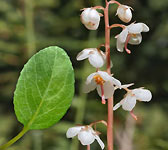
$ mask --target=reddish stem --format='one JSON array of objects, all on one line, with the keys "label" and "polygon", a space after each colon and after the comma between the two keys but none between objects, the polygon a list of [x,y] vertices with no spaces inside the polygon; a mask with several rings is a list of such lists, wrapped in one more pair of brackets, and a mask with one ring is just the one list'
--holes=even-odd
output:
[{"label": "reddish stem", "polygon": [[[109,20],[108,7],[109,9],[109,2],[106,0],[106,6],[104,10],[105,26],[105,47],[106,51],[107,67],[107,73],[110,74],[111,74],[110,59],[110,35]],[[108,113],[107,128],[107,149],[109,150],[113,150],[113,97],[108,99]]]},{"label": "reddish stem", "polygon": [[125,29],[125,25],[119,24],[114,24],[109,27],[111,29],[115,27],[122,27],[120,28]]},{"label": "reddish stem", "polygon": [[114,3],[118,5],[119,7],[121,5],[118,1],[112,0],[108,2],[110,3],[108,4],[114,4]]},{"label": "reddish stem", "polygon": [[90,145],[87,145],[87,150],[90,150]]}]

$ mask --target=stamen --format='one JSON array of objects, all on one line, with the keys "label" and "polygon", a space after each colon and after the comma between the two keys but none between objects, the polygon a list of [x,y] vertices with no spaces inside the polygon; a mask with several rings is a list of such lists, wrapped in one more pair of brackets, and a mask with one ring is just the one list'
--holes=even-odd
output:
[{"label": "stamen", "polygon": [[129,55],[131,52],[127,47],[128,43],[130,39],[131,35],[128,34],[125,44],[125,50]]},{"label": "stamen", "polygon": [[133,113],[133,109],[132,111],[130,111],[131,116],[137,121],[138,120],[137,116]]},{"label": "stamen", "polygon": [[104,81],[105,82],[100,75],[96,75],[92,78],[94,78],[96,83],[100,85],[103,85]]},{"label": "stamen", "polygon": [[102,104],[106,104],[105,96],[104,95],[104,91],[103,84],[100,85],[101,89],[101,94],[102,100]]}]

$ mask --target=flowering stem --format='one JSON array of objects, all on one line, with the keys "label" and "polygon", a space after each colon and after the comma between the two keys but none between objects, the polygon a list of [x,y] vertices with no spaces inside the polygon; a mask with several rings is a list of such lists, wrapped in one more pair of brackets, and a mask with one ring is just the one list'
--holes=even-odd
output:
[{"label": "flowering stem", "polygon": [[92,126],[98,123],[101,123],[105,125],[106,126],[107,126],[107,122],[103,120],[98,120],[100,121],[93,122],[88,126]]},{"label": "flowering stem", "polygon": [[125,25],[119,24],[114,24],[109,27],[111,29],[115,27],[120,27],[124,29],[125,27]]},{"label": "flowering stem", "polygon": [[[107,73],[110,74],[111,74],[110,58],[110,35],[109,20],[108,7],[109,9],[109,2],[106,0],[106,6],[104,10],[105,26],[105,47],[106,51],[107,67]],[[108,99],[108,114],[107,129],[107,149],[109,150],[113,150],[113,97]]]},{"label": "flowering stem", "polygon": [[90,145],[87,145],[87,150],[90,150]]}]

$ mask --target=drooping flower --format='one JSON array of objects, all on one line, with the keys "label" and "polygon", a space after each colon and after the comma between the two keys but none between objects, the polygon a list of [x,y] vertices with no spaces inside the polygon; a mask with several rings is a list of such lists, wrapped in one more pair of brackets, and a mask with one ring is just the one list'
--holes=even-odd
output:
[{"label": "drooping flower", "polygon": [[123,52],[123,51],[125,47],[126,52],[130,54],[131,52],[127,47],[128,43],[133,45],[137,45],[141,43],[142,39],[141,32],[147,32],[149,31],[149,27],[146,24],[142,23],[133,23],[127,26],[125,26],[125,27],[120,34],[116,36],[117,40],[117,50],[121,52]]},{"label": "drooping flower", "polygon": [[78,136],[78,138],[82,145],[88,145],[92,144],[95,140],[95,138],[101,147],[101,149],[104,149],[105,145],[104,147],[104,144],[98,135],[98,133],[96,131],[95,132],[91,126],[75,126],[77,127],[73,127],[68,129],[66,134],[67,138],[73,138],[74,136]]},{"label": "drooping flower", "polygon": [[130,7],[126,5],[119,5],[117,11],[116,16],[117,14],[120,19],[121,20],[126,23],[131,22],[129,21],[133,18],[132,17],[131,7]]},{"label": "drooping flower", "polygon": [[98,28],[100,20],[100,14],[93,8],[88,8],[84,9],[84,10],[81,15],[81,21],[85,26],[87,29],[92,30],[96,30]]},{"label": "drooping flower", "polygon": [[77,59],[78,61],[83,60],[88,58],[89,61],[92,66],[98,68],[102,67],[104,64],[106,59],[106,55],[100,50],[96,48],[88,48],[83,50],[77,55]]},{"label": "drooping flower", "polygon": [[86,83],[84,87],[84,92],[87,93],[95,89],[96,87],[99,95],[102,99],[102,104],[105,104],[106,103],[105,99],[111,98],[113,96],[114,90],[114,86],[116,86],[120,88],[121,88],[121,82],[108,74],[108,73],[103,71],[99,71],[91,74],[87,77]]},{"label": "drooping flower", "polygon": [[[132,116],[137,120],[137,118],[133,113],[133,108],[135,107],[137,99],[139,101],[149,102],[151,100],[152,96],[151,92],[149,90],[141,88],[137,88],[132,90],[127,89],[127,92],[123,99],[118,103],[114,106],[113,110],[116,111],[114,110],[118,109],[121,105],[123,109],[127,111],[130,111]],[[131,84],[129,85],[124,87],[124,86],[122,87],[126,88],[131,85]]]}]

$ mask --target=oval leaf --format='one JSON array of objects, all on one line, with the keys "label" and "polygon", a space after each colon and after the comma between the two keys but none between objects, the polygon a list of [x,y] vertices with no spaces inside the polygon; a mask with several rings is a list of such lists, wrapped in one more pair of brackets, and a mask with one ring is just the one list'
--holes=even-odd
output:
[{"label": "oval leaf", "polygon": [[74,92],[74,73],[71,62],[64,50],[56,46],[52,46],[44,49],[39,52],[32,57],[25,65],[18,80],[18,81],[14,95],[14,107],[16,115],[18,120],[30,129],[40,129],[47,128],[53,125],[57,122],[63,117],[67,110],[70,106],[73,96]]}]

